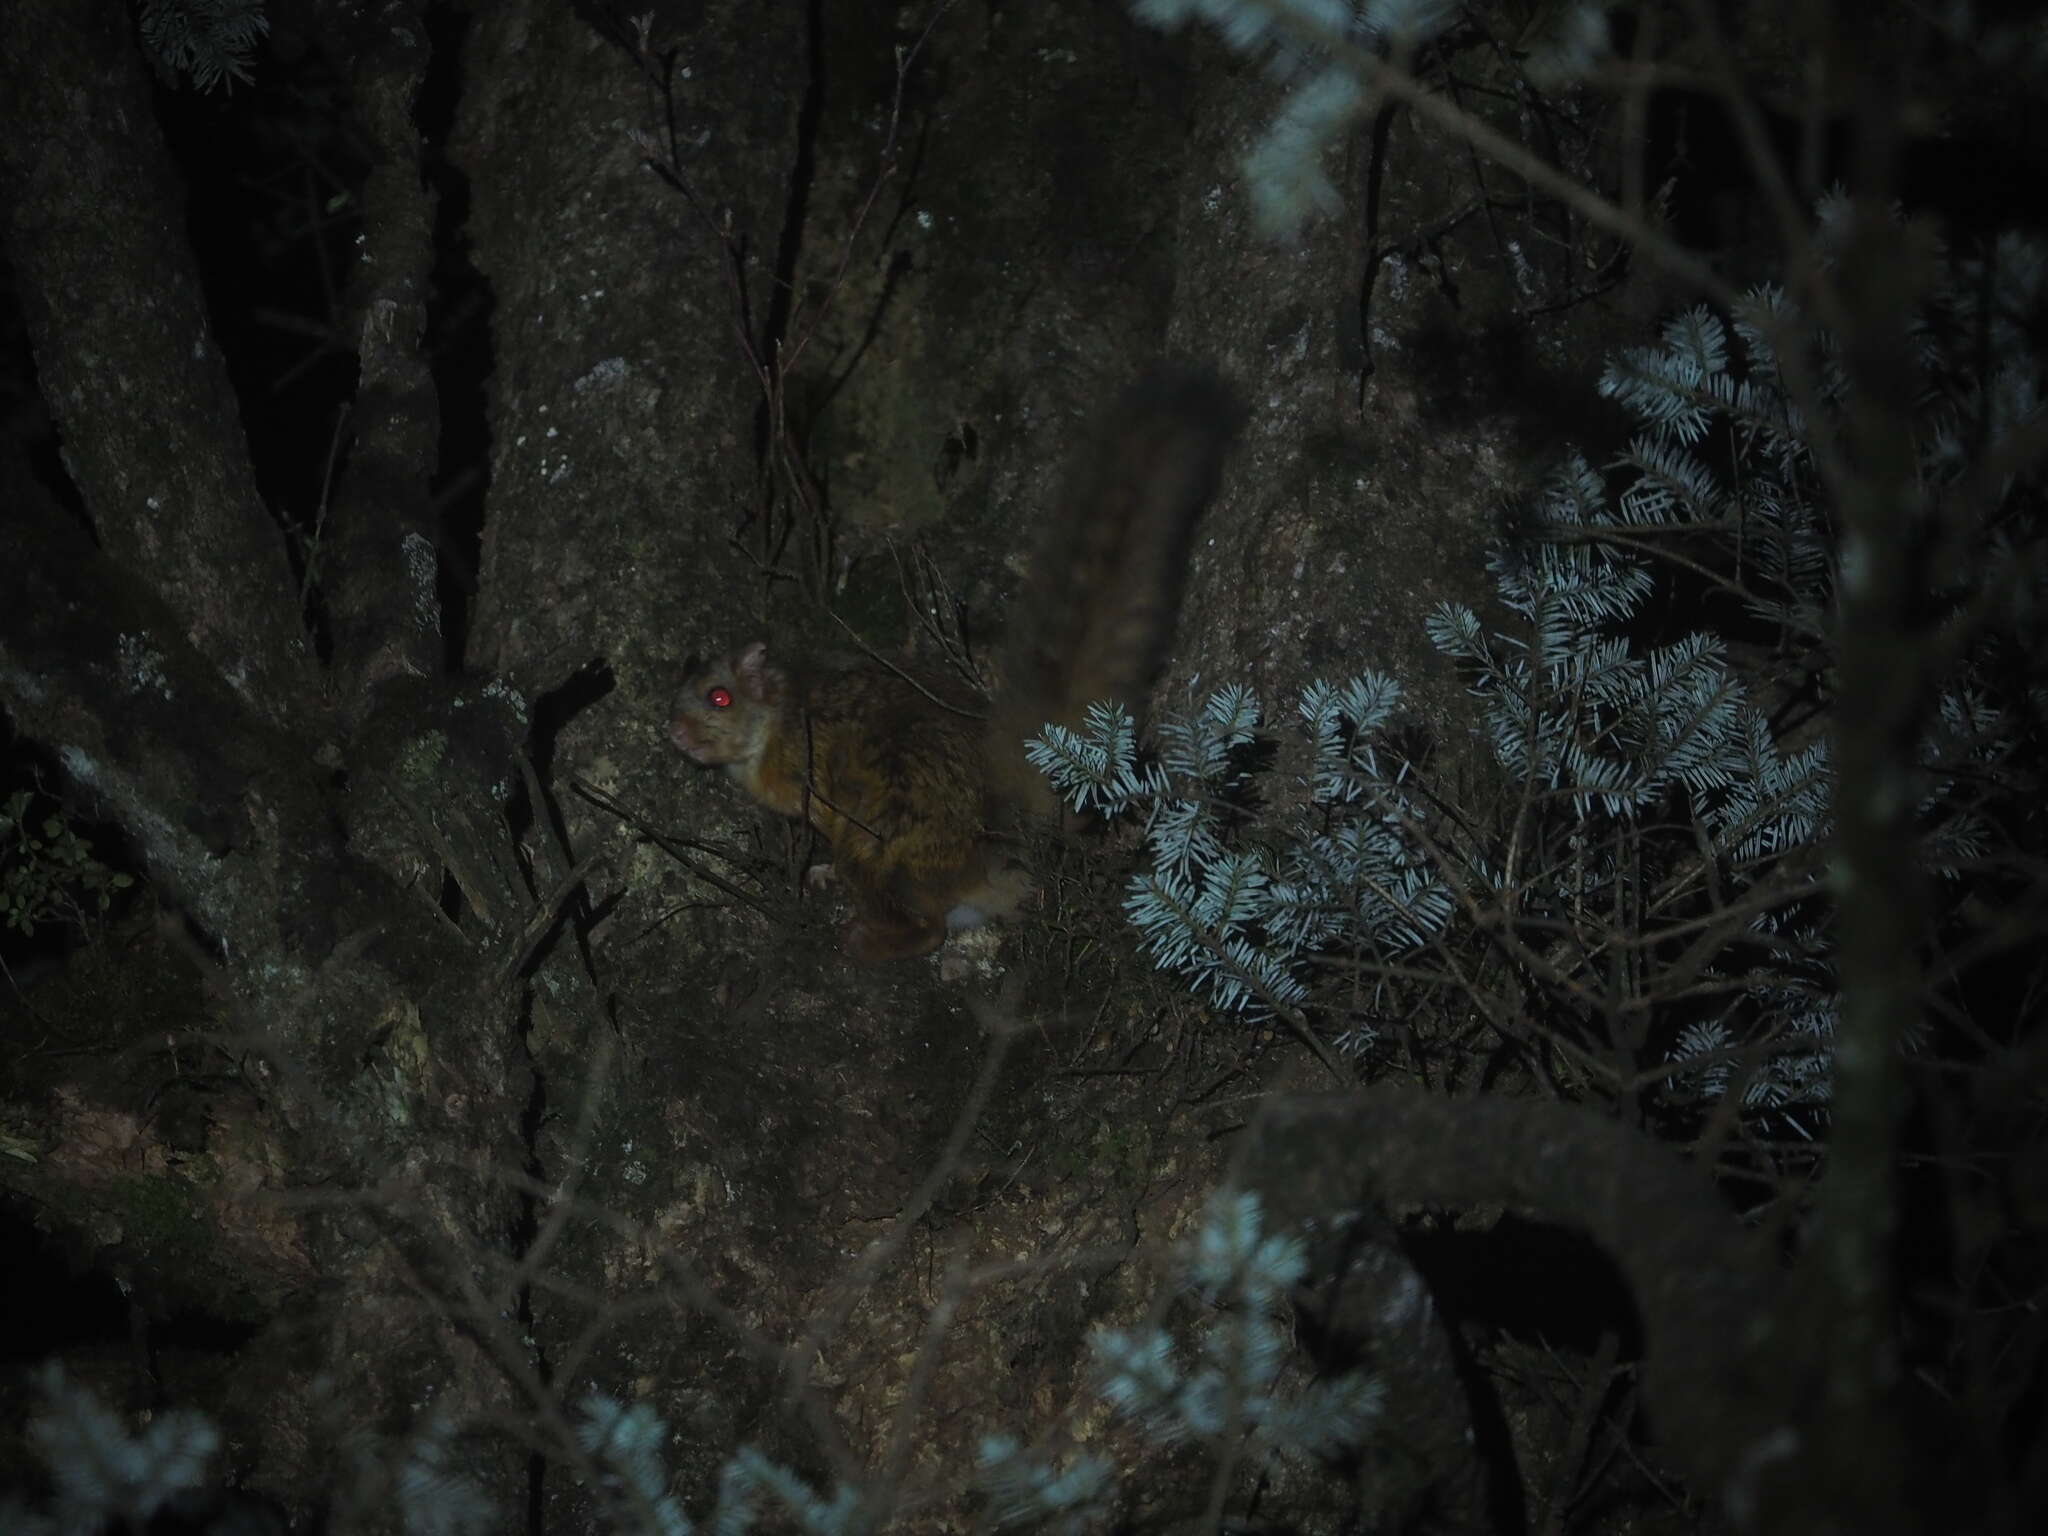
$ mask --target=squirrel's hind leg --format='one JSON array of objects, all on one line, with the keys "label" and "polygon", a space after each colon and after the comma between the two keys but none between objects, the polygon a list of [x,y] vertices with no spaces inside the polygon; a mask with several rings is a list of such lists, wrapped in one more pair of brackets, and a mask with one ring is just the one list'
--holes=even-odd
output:
[{"label": "squirrel's hind leg", "polygon": [[898,913],[883,915],[869,913],[852,919],[841,929],[841,947],[846,956],[856,964],[871,966],[927,954],[937,949],[947,935],[943,920],[924,919]]}]

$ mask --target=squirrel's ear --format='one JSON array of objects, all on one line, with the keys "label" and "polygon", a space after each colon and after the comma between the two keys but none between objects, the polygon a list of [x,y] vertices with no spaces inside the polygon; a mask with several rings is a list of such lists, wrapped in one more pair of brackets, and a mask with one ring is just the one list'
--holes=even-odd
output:
[{"label": "squirrel's ear", "polygon": [[782,675],[768,664],[766,642],[757,640],[740,653],[736,666],[737,675],[749,692],[765,697],[772,697],[778,690]]}]

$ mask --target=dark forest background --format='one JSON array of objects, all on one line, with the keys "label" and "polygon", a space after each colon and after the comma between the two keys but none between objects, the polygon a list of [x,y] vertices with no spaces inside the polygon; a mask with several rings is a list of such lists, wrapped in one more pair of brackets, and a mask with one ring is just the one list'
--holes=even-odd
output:
[{"label": "dark forest background", "polygon": [[[1092,1528],[1137,1531],[2022,1531],[2048,1509],[2048,1089],[2043,1030],[2041,382],[2046,32],[2029,7],[1224,3],[674,4],[12,0],[0,39],[0,1522],[21,1530],[424,1532]],[[923,962],[850,967],[806,836],[679,758],[666,722],[690,665],[760,638],[809,667],[868,657],[978,688],[1076,444],[1162,358],[1222,374],[1246,417],[1195,552],[1153,749],[1215,837],[1162,857],[1153,802],[1033,833],[1034,905]],[[1132,881],[1174,868],[1187,901],[1142,931],[1126,920]],[[1263,712],[1232,737],[1209,701],[1239,687]],[[1398,680],[1383,716],[1343,682]]]}]

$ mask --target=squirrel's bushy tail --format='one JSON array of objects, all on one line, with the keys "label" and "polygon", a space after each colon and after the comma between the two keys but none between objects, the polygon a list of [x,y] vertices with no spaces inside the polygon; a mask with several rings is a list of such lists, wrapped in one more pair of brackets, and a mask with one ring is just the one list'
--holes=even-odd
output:
[{"label": "squirrel's bushy tail", "polygon": [[1098,442],[1075,459],[1060,502],[1043,526],[1023,593],[1013,610],[988,744],[992,783],[999,797],[1013,805],[1049,811],[1054,803],[1049,789],[1024,760],[1022,744],[1048,722],[1076,725],[1087,703],[1114,698],[1139,716],[1172,640],[1194,527],[1213,494],[1241,414],[1227,386],[1211,371],[1182,367],[1155,369],[1126,396],[1107,420]]}]

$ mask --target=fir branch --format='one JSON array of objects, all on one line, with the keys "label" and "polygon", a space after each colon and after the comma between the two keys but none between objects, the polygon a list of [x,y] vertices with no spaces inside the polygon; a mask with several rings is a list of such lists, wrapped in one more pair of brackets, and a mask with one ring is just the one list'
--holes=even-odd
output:
[{"label": "fir branch", "polygon": [[172,75],[188,76],[203,90],[210,91],[216,84],[253,84],[254,50],[270,29],[262,0],[142,0],[138,24],[145,47],[160,66]]}]

